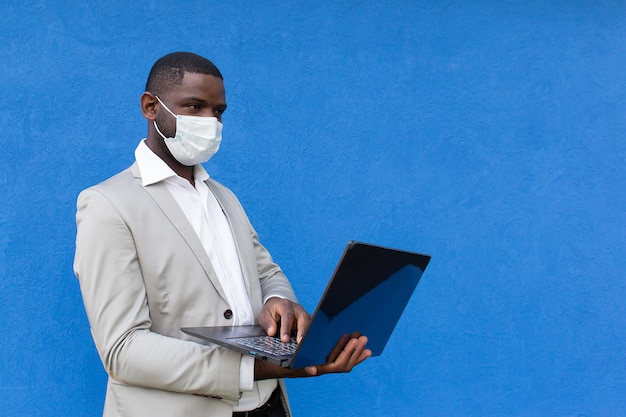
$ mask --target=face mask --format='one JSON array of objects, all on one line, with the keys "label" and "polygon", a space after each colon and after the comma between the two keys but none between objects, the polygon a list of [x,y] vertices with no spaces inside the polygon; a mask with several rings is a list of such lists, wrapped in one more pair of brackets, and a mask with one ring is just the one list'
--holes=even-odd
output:
[{"label": "face mask", "polygon": [[174,158],[182,164],[188,166],[192,166],[197,164],[206,162],[218,151],[222,137],[222,123],[218,121],[216,117],[206,117],[179,115],[175,115],[159,98],[155,96],[167,111],[176,118],[176,133],[174,138],[168,138],[163,135],[154,120],[154,125],[157,131],[163,138],[166,145]]}]

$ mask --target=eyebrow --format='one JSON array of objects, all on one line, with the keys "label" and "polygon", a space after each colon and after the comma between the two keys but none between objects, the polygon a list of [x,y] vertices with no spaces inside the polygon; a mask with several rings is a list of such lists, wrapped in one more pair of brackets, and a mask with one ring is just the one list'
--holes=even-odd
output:
[{"label": "eyebrow", "polygon": [[[187,96],[189,97],[184,97],[179,100],[182,102],[194,101],[204,105],[208,105],[208,101],[195,96]],[[228,105],[224,102],[221,103],[216,106],[221,108],[226,109]]]},{"label": "eyebrow", "polygon": [[195,96],[187,96],[189,97],[184,97],[179,100],[182,101],[194,101],[201,102],[205,103],[207,101],[205,100]]}]

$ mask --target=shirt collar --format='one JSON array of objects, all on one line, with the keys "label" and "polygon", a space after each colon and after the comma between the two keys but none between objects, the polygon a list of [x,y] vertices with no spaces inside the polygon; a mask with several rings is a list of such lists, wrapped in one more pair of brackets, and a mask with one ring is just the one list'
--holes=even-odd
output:
[{"label": "shirt collar", "polygon": [[[147,146],[144,140],[141,140],[135,151],[135,156],[142,180],[142,185],[146,186],[157,183],[171,177],[176,177],[177,175],[168,165]],[[199,164],[194,166],[194,181],[205,181],[210,177],[202,165]]]}]

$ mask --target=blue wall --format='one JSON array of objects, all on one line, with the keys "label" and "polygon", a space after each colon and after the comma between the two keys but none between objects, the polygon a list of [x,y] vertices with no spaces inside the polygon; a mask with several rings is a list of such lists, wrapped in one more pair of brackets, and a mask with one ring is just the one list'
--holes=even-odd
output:
[{"label": "blue wall", "polygon": [[0,6],[0,288],[1,299],[0,414],[10,416],[99,416],[104,398],[105,375],[93,346],[72,266],[74,243],[74,204],[78,192],[128,166],[147,126],[137,107],[148,70],[157,57],[176,50],[191,50],[213,59],[224,73],[229,109],[224,118],[226,139],[218,155],[206,165],[210,174],[237,192],[264,242],[290,277],[306,308],[312,310],[347,240],[355,239],[430,253],[434,258],[384,354],[349,374],[288,382],[296,416],[626,416],[626,4],[622,1],[378,1],[264,2],[88,2],[4,1]]}]

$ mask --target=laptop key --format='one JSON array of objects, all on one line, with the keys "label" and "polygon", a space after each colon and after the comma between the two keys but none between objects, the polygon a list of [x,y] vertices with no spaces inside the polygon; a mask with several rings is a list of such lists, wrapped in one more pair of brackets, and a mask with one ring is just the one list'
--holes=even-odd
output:
[{"label": "laptop key", "polygon": [[262,353],[280,356],[294,354],[297,349],[297,343],[295,337],[290,338],[289,342],[282,342],[279,338],[270,336],[253,336],[251,337],[242,337],[230,338],[229,340],[233,341],[250,349]]}]

